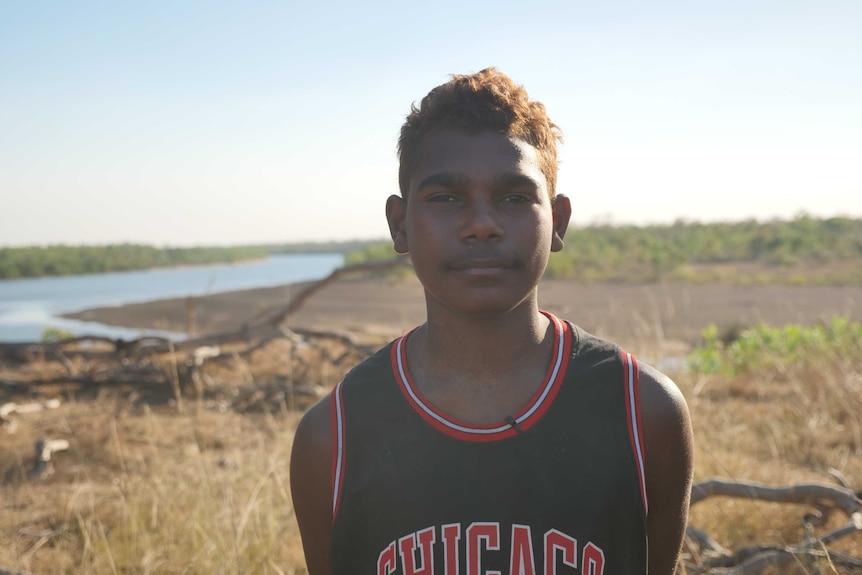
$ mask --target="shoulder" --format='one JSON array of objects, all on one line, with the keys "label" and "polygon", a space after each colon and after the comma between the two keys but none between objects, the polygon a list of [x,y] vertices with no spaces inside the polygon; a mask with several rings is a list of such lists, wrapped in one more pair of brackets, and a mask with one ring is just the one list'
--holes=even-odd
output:
[{"label": "shoulder", "polygon": [[642,401],[642,409],[645,407],[653,411],[658,415],[672,415],[676,418],[687,417],[688,411],[684,396],[671,378],[649,364],[639,362],[638,367]]},{"label": "shoulder", "polygon": [[[362,388],[391,372],[391,348],[396,342],[392,342],[350,370],[332,392],[305,413],[299,423],[294,438],[294,452],[292,456],[292,468],[297,457],[302,464],[307,456],[329,461],[332,445],[332,421],[334,408],[339,394],[343,388]],[[301,475],[305,469],[296,469]]]},{"label": "shoulder", "polygon": [[367,389],[367,383],[380,377],[387,369],[391,372],[389,355],[391,345],[388,345],[350,371],[336,389],[307,411],[298,424],[294,438],[290,463],[290,485],[295,513],[300,530],[308,571],[312,575],[329,573],[329,543],[333,514],[333,409],[340,397],[339,393],[344,387]]},{"label": "shoulder", "polygon": [[331,394],[307,411],[300,421],[295,434],[290,463],[290,484],[294,509],[300,531],[308,572],[312,575],[329,573],[329,536],[332,518],[331,453],[331,435],[330,416]]},{"label": "shoulder", "polygon": [[577,325],[566,321],[564,332],[568,334],[571,342],[569,350],[571,362],[569,368],[578,371],[608,370],[609,375],[615,370],[623,351],[614,343],[596,336],[584,330]]},{"label": "shoulder", "polygon": [[684,398],[679,389],[669,377],[649,365],[641,364],[639,368],[640,407],[644,448],[646,490],[649,504],[648,529],[650,573],[672,573],[679,554],[687,518],[693,467],[693,446],[691,424],[688,409]]},{"label": "shoulder", "polygon": [[395,360],[395,354],[399,341],[403,341],[402,337],[391,342],[379,350],[374,354],[352,368],[345,376],[342,383],[342,388],[349,389],[367,386],[373,382],[378,381],[382,378],[391,376],[393,372],[393,363]]},{"label": "shoulder", "polygon": [[291,479],[301,483],[309,478],[317,485],[329,485],[324,479],[328,480],[331,469],[333,422],[334,412],[343,389],[358,389],[365,392],[368,385],[391,373],[391,348],[395,341],[384,347],[349,371],[334,390],[304,414],[296,429],[291,460]]},{"label": "shoulder", "polygon": [[691,426],[686,401],[676,384],[666,375],[648,364],[640,363],[638,367],[639,375],[640,408],[645,442],[647,451],[655,451],[654,455],[664,454],[671,446],[675,449],[674,453],[680,457],[691,450]]}]

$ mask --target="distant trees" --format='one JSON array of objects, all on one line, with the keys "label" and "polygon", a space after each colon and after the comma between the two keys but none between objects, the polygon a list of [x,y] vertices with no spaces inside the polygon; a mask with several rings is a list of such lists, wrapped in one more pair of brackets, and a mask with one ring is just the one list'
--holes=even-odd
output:
[{"label": "distant trees", "polygon": [[77,246],[57,245],[44,247],[0,248],[0,279],[6,279],[95,273],[188,265],[198,265],[239,261],[265,257],[268,253],[265,249],[257,247],[223,247],[163,248],[134,244],[121,244],[102,246]]},{"label": "distant trees", "polygon": [[379,245],[382,241],[378,239],[366,240],[353,239],[355,240],[330,241],[300,242],[287,244],[269,245],[262,246],[270,253],[275,254],[308,254],[333,253],[346,254],[362,250],[370,246]]},{"label": "distant trees", "polygon": [[685,275],[684,267],[713,264],[759,264],[769,267],[803,264],[824,264],[862,259],[862,220],[839,217],[823,220],[804,215],[791,220],[773,220],[762,222],[753,220],[725,223],[703,223],[678,221],[670,225],[634,226],[592,226],[570,229],[566,239],[566,247],[561,253],[553,255],[548,275],[559,277],[579,277],[585,279],[607,279],[640,275],[644,279],[659,279]]},{"label": "distant trees", "polygon": [[[669,225],[633,226],[594,225],[569,228],[563,252],[552,254],[546,273],[547,277],[570,278],[586,281],[653,281],[666,279],[684,281],[775,281],[842,283],[862,281],[862,227],[862,220],[842,217],[823,219],[802,215],[790,220],[783,220],[706,223],[679,221]],[[347,260],[352,262],[391,258],[393,253],[387,241],[348,255]],[[834,266],[856,262],[837,273],[816,277],[790,274],[791,268]],[[739,275],[739,266],[747,264],[759,269],[756,275]]]},{"label": "distant trees", "polygon": [[[806,283],[862,283],[862,219],[839,217],[823,219],[802,215],[790,220],[705,223],[678,221],[668,225],[633,226],[593,225],[569,228],[563,252],[552,254],[547,271],[548,277],[577,279],[583,281],[772,281],[776,280]],[[107,272],[149,268],[233,262],[287,253],[343,253],[347,264],[392,259],[395,255],[388,240],[351,240],[342,241],[224,247],[162,248],[136,244],[0,248],[0,279]],[[831,267],[828,273],[806,276],[804,271]],[[756,272],[740,275],[740,269],[746,265],[757,268]]]},{"label": "distant trees", "polygon": [[379,244],[380,240],[350,240],[344,241],[311,242],[219,247],[158,248],[153,246],[129,243],[99,246],[84,246],[56,245],[41,247],[0,248],[0,279],[8,279],[97,273],[192,265],[202,265],[234,262],[262,258],[277,254],[346,253],[362,249],[370,245]]}]

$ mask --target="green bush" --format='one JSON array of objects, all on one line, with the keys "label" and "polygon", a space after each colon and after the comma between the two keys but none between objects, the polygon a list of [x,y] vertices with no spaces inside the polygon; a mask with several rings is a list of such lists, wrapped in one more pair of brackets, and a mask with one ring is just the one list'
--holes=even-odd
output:
[{"label": "green bush", "polygon": [[862,325],[845,317],[834,317],[830,321],[812,326],[793,324],[780,327],[774,327],[763,324],[741,331],[736,337],[721,338],[715,325],[708,327],[702,334],[702,341],[688,357],[688,366],[696,372],[711,374],[719,373],[730,376],[764,370],[773,370],[808,364],[826,358],[842,361],[862,359]]},{"label": "green bush", "polygon": [[41,336],[41,342],[50,343],[72,338],[75,335],[70,331],[52,327],[47,327],[43,329]]}]

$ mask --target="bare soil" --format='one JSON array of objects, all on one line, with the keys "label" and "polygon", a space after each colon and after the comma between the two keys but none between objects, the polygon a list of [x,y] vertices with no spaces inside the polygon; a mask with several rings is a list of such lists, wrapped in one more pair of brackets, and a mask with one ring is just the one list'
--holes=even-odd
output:
[{"label": "bare soil", "polygon": [[[762,322],[778,325],[789,323],[811,324],[840,314],[862,322],[862,286],[824,286],[696,284],[584,284],[563,280],[546,280],[540,287],[540,304],[542,308],[572,321],[588,331],[613,340],[635,352],[647,346],[646,352],[684,352],[696,341],[704,328],[714,323],[722,330],[747,326]],[[289,323],[295,327],[338,330],[385,340],[399,335],[424,321],[425,309],[422,287],[415,279],[378,278],[345,279],[326,288],[311,298]],[[307,283],[269,288],[224,293],[194,298],[194,323],[197,334],[209,334],[233,330],[254,319],[283,308]],[[92,309],[68,315],[72,318],[115,325],[187,332],[189,300],[180,298],[124,306]]]}]

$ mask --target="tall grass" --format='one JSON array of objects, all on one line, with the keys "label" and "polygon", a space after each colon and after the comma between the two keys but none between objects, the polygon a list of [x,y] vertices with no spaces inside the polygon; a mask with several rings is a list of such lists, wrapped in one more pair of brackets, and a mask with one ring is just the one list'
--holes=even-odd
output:
[{"label": "tall grass", "polygon": [[0,568],[14,568],[33,573],[305,573],[304,564],[289,492],[289,453],[296,416],[243,415],[202,410],[184,416],[170,410],[129,413],[108,408],[107,404],[95,415],[91,406],[77,404],[64,407],[56,424],[47,425],[43,432],[56,435],[65,426],[73,430],[75,450],[63,454],[52,477],[37,483],[23,480],[30,443],[22,440],[15,456],[5,453],[2,462],[8,481],[2,489],[3,510],[0,514]]},{"label": "tall grass", "polygon": [[[780,485],[814,481],[836,484],[836,477],[843,477],[856,491],[862,488],[862,341],[860,325],[841,317],[815,325],[759,326],[719,336],[715,328],[706,329],[701,345],[688,357],[691,371],[676,378],[689,403],[695,435],[695,481],[715,476]],[[700,503],[691,509],[690,524],[711,534],[725,547],[736,548],[760,543],[788,545],[800,542],[808,533],[803,518],[814,510],[792,505],[720,498]],[[833,549],[862,557],[862,537],[856,536],[835,544]],[[843,573],[837,570],[798,564],[786,573]],[[838,526],[845,519],[835,515],[820,530]]]}]

